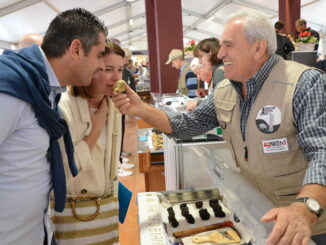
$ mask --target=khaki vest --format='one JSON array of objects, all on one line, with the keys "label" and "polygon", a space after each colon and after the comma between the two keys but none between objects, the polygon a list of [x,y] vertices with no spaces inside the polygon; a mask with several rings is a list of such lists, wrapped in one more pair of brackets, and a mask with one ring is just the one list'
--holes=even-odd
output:
[{"label": "khaki vest", "polygon": [[[240,126],[239,96],[229,80],[225,80],[218,84],[214,96],[214,100],[217,116],[223,130],[223,136],[231,149],[234,159],[242,174],[261,192],[271,201],[277,206],[285,206],[294,201],[302,186],[304,176],[306,172],[307,164],[302,151],[297,144],[295,122],[293,116],[292,105],[292,101],[297,82],[303,71],[310,68],[294,62],[281,60],[274,66],[271,72],[260,91],[250,111],[247,124],[246,133],[246,142],[243,142]],[[313,227],[313,234],[320,234],[326,232],[326,212],[318,219],[318,224]],[[245,160],[245,146],[248,150],[248,161]]]},{"label": "khaki vest", "polygon": [[186,83],[186,75],[187,73],[190,69],[190,64],[186,62],[186,67],[185,67],[180,75],[180,76],[178,80],[178,92],[183,95],[188,96],[188,91]]}]

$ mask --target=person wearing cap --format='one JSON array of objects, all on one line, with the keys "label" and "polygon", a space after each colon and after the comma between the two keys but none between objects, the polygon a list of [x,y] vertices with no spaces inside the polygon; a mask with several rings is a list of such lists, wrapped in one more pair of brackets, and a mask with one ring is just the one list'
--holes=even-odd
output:
[{"label": "person wearing cap", "polygon": [[180,73],[178,81],[178,92],[187,96],[190,98],[192,98],[196,97],[196,90],[198,87],[198,81],[196,76],[192,71],[190,67],[190,64],[184,60],[184,55],[182,50],[178,49],[172,49],[172,50],[169,55],[168,61],[165,63],[168,64],[172,63],[172,67],[178,70],[180,70]]}]

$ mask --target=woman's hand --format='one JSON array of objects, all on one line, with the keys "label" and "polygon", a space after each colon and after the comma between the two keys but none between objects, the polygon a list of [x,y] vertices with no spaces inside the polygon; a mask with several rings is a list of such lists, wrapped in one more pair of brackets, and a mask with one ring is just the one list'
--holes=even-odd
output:
[{"label": "woman's hand", "polygon": [[91,119],[92,123],[92,130],[96,130],[97,132],[101,132],[104,127],[107,120],[108,114],[108,106],[106,97],[104,97],[101,102],[97,111],[95,112],[93,112],[90,110]]},{"label": "woman's hand", "polygon": [[99,106],[97,111],[94,113],[89,107],[92,124],[92,128],[89,134],[90,135],[85,136],[83,140],[87,143],[90,150],[91,152],[94,147],[107,121],[108,113],[108,106],[106,97],[104,97],[101,102]]}]

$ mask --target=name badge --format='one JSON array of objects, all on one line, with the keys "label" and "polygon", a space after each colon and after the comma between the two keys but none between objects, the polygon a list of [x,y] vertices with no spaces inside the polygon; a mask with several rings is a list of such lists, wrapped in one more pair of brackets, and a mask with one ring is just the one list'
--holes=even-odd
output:
[{"label": "name badge", "polygon": [[289,151],[288,143],[287,138],[280,138],[282,139],[278,139],[262,141],[263,147],[264,154],[265,153],[276,153]]}]

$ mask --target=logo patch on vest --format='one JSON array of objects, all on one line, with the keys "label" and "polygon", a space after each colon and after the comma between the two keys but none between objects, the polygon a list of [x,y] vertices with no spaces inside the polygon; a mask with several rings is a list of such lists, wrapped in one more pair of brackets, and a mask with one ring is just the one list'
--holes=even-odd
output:
[{"label": "logo patch on vest", "polygon": [[287,138],[281,138],[279,139],[278,139],[262,141],[263,149],[264,153],[274,153],[285,152],[289,150]]},{"label": "logo patch on vest", "polygon": [[260,109],[256,117],[256,124],[259,130],[264,133],[269,134],[276,132],[279,129],[281,121],[281,113],[278,107],[277,107],[273,105],[267,105]]}]

